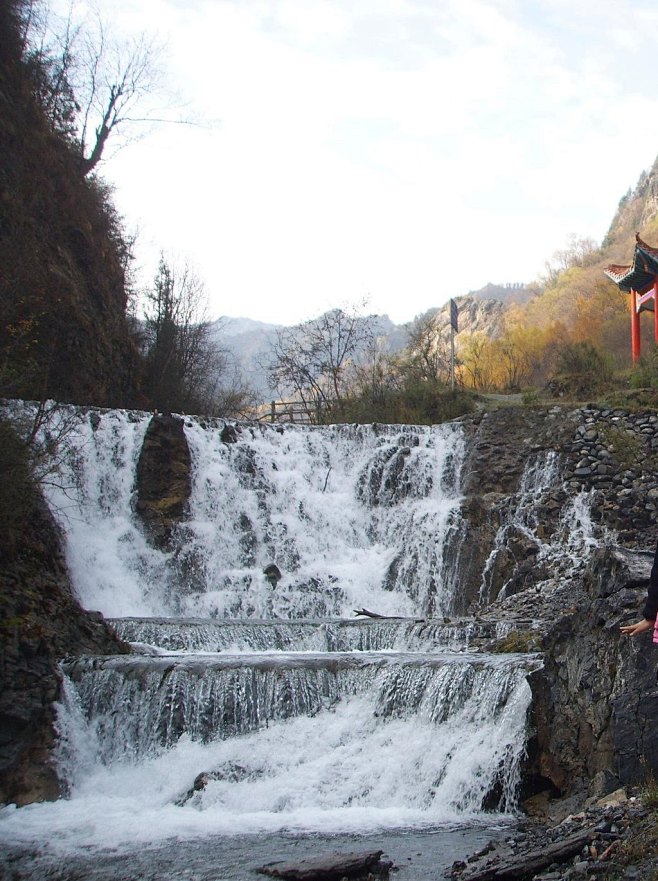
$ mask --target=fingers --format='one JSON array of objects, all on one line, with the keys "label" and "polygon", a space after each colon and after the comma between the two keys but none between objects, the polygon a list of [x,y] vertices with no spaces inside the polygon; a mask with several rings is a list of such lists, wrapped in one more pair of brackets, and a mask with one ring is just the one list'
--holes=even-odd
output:
[{"label": "fingers", "polygon": [[654,622],[645,619],[634,624],[621,626],[620,631],[623,635],[634,636],[644,632],[647,632],[654,629]]}]

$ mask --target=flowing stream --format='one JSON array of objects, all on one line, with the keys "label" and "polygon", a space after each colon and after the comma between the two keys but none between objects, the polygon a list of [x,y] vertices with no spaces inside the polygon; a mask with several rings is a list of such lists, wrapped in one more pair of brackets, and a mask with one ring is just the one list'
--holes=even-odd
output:
[{"label": "flowing stream", "polygon": [[[382,849],[401,866],[400,878],[426,879],[504,829],[514,816],[530,696],[527,674],[541,663],[535,655],[488,655],[472,648],[474,637],[492,635],[484,622],[450,620],[460,582],[459,560],[448,552],[459,533],[464,440],[458,427],[363,426],[301,427],[242,426],[236,443],[221,442],[221,425],[187,418],[185,429],[194,467],[189,514],[166,552],[152,546],[134,510],[135,472],[149,417],[141,413],[68,411],[65,452],[48,482],[48,500],[66,535],[66,553],[75,589],[83,607],[101,611],[136,651],[127,656],[67,659],[62,665],[66,692],[59,708],[59,765],[70,794],[56,803],[0,810],[0,841],[13,852],[24,878],[65,878],[64,866],[87,878],[242,879],[271,859],[294,859],[334,849]],[[542,482],[556,482],[555,462],[538,462],[520,493],[527,500]],[[354,619],[354,610],[365,608],[393,618]],[[263,572],[274,563],[282,576],[274,585]],[[531,530],[527,512],[515,519]]]}]

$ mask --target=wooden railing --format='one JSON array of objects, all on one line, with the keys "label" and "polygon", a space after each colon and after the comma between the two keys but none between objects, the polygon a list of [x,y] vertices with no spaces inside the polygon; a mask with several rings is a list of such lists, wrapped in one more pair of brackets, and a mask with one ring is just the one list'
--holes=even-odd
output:
[{"label": "wooden railing", "polygon": [[271,401],[269,413],[260,418],[269,418],[269,421],[273,423],[285,421],[308,424],[310,421],[306,407],[298,401],[289,402],[281,401]]}]

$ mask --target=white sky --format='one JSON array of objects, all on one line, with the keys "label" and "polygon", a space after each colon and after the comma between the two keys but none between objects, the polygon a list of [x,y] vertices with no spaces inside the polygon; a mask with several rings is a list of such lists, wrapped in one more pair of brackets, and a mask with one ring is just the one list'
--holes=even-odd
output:
[{"label": "white sky", "polygon": [[386,313],[398,323],[482,284],[535,280],[553,251],[563,247],[570,233],[602,240],[622,195],[658,154],[658,71],[655,46],[658,10],[653,0],[295,0],[100,0],[96,3],[118,32],[146,31],[167,43],[168,80],[204,126],[162,126],[109,158],[101,172],[116,188],[115,201],[131,229],[138,229],[137,255],[144,281],[152,279],[160,250],[190,261],[206,285],[212,318],[223,314],[285,324],[312,318],[326,309],[368,299],[368,311]]}]

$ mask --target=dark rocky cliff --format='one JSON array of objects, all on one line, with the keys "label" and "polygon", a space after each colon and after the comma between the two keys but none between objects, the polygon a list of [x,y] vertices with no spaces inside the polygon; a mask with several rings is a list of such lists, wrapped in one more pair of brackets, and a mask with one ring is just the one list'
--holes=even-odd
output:
[{"label": "dark rocky cliff", "polygon": [[61,787],[52,759],[55,718],[54,702],[60,698],[62,681],[57,662],[67,654],[96,654],[125,652],[129,649],[114,636],[100,614],[84,611],[74,598],[61,548],[61,536],[44,502],[35,492],[26,526],[11,549],[3,548],[3,561],[0,570],[0,803],[14,802],[19,805],[59,797]]},{"label": "dark rocky cliff", "polygon": [[109,189],[100,179],[83,176],[74,140],[49,118],[39,97],[39,76],[48,77],[24,45],[26,18],[35,11],[19,0],[7,0],[0,5],[0,243],[0,299],[3,305],[0,326],[0,393],[11,397],[46,398],[105,406],[124,406],[135,401],[141,361],[127,313],[128,287],[126,275],[131,253],[121,220],[111,202]]},{"label": "dark rocky cliff", "polygon": [[[658,418],[654,411],[633,412],[590,405],[573,410],[502,410],[465,421],[471,438],[465,485],[463,557],[470,570],[461,610],[504,624],[511,633],[493,649],[542,651],[545,666],[530,677],[533,694],[532,731],[526,773],[527,792],[545,789],[552,794],[600,795],[623,783],[639,783],[658,772],[656,661],[658,653],[649,633],[632,640],[619,634],[619,625],[640,619],[655,545],[658,474],[654,459],[658,442]],[[566,528],[561,516],[570,499],[585,491],[589,496],[589,514],[605,541],[591,557],[561,571],[561,560],[543,561],[537,539],[547,539]],[[535,536],[515,525],[508,512],[518,503],[519,484],[528,455],[550,451],[560,456],[561,484],[533,497]],[[487,606],[478,608],[483,582],[479,575],[488,565]],[[505,541],[492,551],[497,535]]]}]

